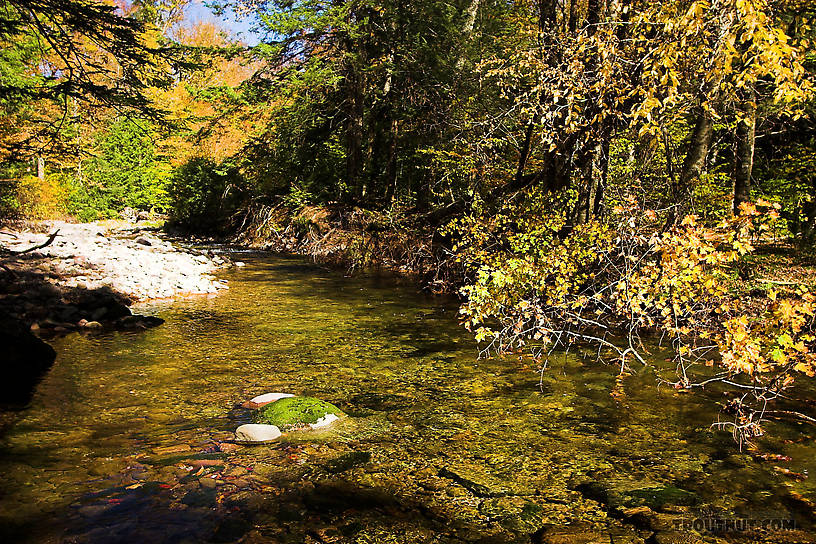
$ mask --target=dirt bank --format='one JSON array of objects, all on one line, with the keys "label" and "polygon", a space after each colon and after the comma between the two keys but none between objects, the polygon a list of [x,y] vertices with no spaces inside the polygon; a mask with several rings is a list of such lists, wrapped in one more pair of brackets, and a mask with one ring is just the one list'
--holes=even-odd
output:
[{"label": "dirt bank", "polygon": [[410,216],[397,214],[393,215],[340,205],[309,206],[294,209],[281,205],[253,205],[246,210],[231,242],[247,247],[308,256],[318,263],[346,269],[350,271],[377,269],[413,279],[424,288],[435,293],[454,293],[463,282],[464,271],[452,256],[449,242],[437,229]]}]

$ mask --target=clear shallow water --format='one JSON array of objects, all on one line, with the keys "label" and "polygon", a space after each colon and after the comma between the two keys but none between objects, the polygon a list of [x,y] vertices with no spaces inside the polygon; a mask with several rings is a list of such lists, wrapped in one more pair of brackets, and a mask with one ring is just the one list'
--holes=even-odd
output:
[{"label": "clear shallow water", "polygon": [[[774,439],[754,452],[738,452],[729,434],[711,431],[715,400],[658,388],[650,371],[617,382],[615,369],[570,355],[553,359],[544,374],[516,359],[478,360],[472,337],[457,324],[455,300],[426,297],[388,280],[345,277],[288,257],[247,258],[247,266],[225,274],[232,288],[216,296],[145,304],[135,309],[167,319],[158,329],[91,336],[71,335],[54,341],[58,361],[38,389],[31,406],[17,416],[0,441],[0,541],[19,542],[530,542],[563,537],[580,543],[587,533],[606,542],[642,542],[656,532],[665,535],[704,508],[726,517],[794,519],[800,529],[812,530],[816,489],[809,479],[796,480],[778,469],[816,474],[813,438],[795,428],[775,426]],[[249,415],[236,404],[270,390],[317,396],[336,404],[349,415],[339,427],[323,433],[291,434],[275,445],[231,449],[222,444]],[[768,451],[790,455],[791,461],[764,461],[756,455]]]}]

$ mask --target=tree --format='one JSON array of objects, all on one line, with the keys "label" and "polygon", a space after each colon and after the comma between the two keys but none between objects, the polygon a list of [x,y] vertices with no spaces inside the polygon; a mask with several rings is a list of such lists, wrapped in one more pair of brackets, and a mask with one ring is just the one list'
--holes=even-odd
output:
[{"label": "tree", "polygon": [[73,109],[78,102],[94,107],[133,112],[155,119],[160,118],[160,112],[149,96],[151,88],[167,85],[170,81],[171,71],[168,62],[173,59],[173,48],[163,46],[145,33],[145,27],[140,21],[122,14],[117,7],[94,0],[4,0],[0,12],[0,41],[6,54],[10,77],[5,77],[0,92],[0,100],[20,104],[18,108],[41,102],[53,104],[63,112],[59,117],[31,116],[27,122],[35,127],[26,137],[2,141],[5,154],[25,152],[33,147],[41,149],[56,138],[58,133],[74,113]]}]

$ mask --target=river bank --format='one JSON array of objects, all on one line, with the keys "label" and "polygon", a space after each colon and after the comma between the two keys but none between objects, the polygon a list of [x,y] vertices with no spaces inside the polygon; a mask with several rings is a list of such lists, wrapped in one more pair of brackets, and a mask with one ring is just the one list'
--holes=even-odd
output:
[{"label": "river bank", "polygon": [[399,212],[385,213],[337,204],[294,207],[279,205],[253,205],[244,210],[242,223],[233,226],[232,234],[228,236],[230,242],[249,248],[305,256],[319,264],[342,269],[350,273],[362,270],[379,270],[411,279],[424,289],[435,294],[454,293],[465,283],[466,272],[461,263],[456,260],[451,249],[451,240],[440,234],[443,229],[431,225],[420,216]]},{"label": "river bank", "polygon": [[56,352],[42,340],[77,332],[95,334],[108,330],[135,330],[151,328],[165,322],[159,317],[134,314],[129,307],[133,302],[197,294],[214,294],[228,286],[214,277],[215,272],[232,264],[228,258],[180,246],[170,241],[149,225],[118,222],[78,224],[61,221],[44,221],[0,230],[0,338],[5,350],[3,362],[4,381],[0,389],[0,405],[16,407],[27,405],[37,383],[55,361]]},{"label": "river bank", "polygon": [[3,260],[2,281],[0,285],[0,313],[24,323],[35,331],[46,330],[59,333],[76,329],[92,329],[115,322],[118,326],[136,326],[147,323],[133,319],[127,306],[137,301],[201,294],[214,294],[228,285],[214,276],[218,270],[233,265],[227,257],[182,246],[169,240],[155,228],[126,222],[103,222],[80,224],[57,221],[30,223],[20,230],[6,228],[0,231],[0,240],[9,253]]}]

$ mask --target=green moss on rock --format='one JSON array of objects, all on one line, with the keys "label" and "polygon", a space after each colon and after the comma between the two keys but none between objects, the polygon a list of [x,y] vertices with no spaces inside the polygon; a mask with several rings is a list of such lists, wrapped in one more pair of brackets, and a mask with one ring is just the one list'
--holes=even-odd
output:
[{"label": "green moss on rock", "polygon": [[275,425],[282,429],[296,428],[316,423],[320,419],[329,414],[340,416],[344,413],[331,403],[312,397],[291,397],[281,399],[264,406],[255,413],[254,419],[256,423]]}]

